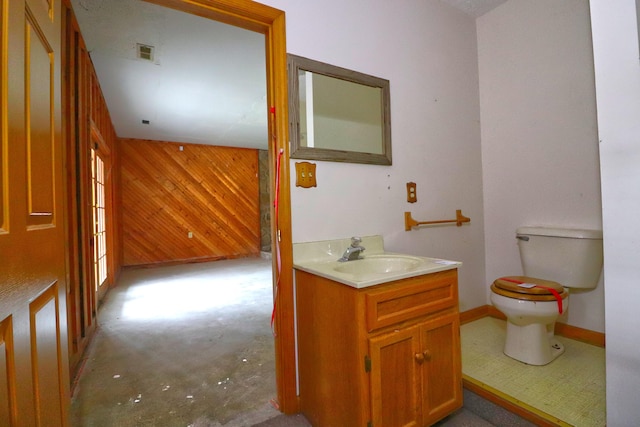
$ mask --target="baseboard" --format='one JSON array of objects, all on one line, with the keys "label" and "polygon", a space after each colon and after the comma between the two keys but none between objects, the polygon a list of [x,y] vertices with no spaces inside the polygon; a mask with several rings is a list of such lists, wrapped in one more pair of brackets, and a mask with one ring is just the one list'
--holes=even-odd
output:
[{"label": "baseboard", "polygon": [[555,326],[555,334],[572,339],[604,348],[605,346],[605,334],[598,332],[589,330],[566,324],[557,322]]},{"label": "baseboard", "polygon": [[124,270],[162,267],[179,265],[196,263],[200,263],[236,259],[261,257],[261,253],[256,253],[252,254],[230,255],[210,257],[202,257],[186,259],[153,262],[153,263],[129,265],[122,266]]},{"label": "baseboard", "polygon": [[497,318],[501,318],[502,320],[506,320],[506,317],[498,310],[494,306],[490,305],[484,305],[460,313],[460,323],[465,324],[488,316]]},{"label": "baseboard", "polygon": [[[578,341],[605,348],[605,334],[558,322],[555,324],[555,334],[561,336]],[[460,317],[461,325],[488,316],[504,320],[506,320],[506,316],[492,305],[485,305],[460,313]]]}]

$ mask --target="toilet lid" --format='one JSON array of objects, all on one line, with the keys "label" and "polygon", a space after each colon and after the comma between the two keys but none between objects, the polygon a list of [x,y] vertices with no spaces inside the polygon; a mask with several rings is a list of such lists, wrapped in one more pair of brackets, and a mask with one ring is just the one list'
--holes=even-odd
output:
[{"label": "toilet lid", "polygon": [[[512,298],[536,301],[552,301],[557,300],[556,293],[563,299],[568,295],[565,289],[559,283],[547,280],[524,276],[507,276],[495,280],[491,287],[492,291],[501,295]],[[537,285],[535,286],[527,286],[529,285]]]}]

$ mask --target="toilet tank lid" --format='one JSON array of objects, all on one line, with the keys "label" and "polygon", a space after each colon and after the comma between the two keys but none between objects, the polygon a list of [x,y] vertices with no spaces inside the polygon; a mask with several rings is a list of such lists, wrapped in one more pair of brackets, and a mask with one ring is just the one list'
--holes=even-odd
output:
[{"label": "toilet tank lid", "polygon": [[577,229],[554,227],[525,226],[517,228],[517,234],[520,235],[546,236],[555,237],[584,239],[602,239],[602,230],[586,229]]}]

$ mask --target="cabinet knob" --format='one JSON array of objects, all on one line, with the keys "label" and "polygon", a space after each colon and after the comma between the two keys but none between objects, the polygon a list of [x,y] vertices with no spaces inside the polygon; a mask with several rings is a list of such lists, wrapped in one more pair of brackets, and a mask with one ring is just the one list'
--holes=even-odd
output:
[{"label": "cabinet knob", "polygon": [[424,354],[422,353],[416,353],[415,355],[415,359],[417,363],[422,364],[424,361]]}]

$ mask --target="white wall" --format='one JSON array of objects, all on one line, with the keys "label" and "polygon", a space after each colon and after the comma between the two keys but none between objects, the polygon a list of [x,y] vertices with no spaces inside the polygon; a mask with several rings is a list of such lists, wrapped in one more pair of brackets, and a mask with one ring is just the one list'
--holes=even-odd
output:
[{"label": "white wall", "polygon": [[[511,0],[477,20],[480,91],[486,266],[485,288],[499,276],[522,273],[515,235],[516,227],[524,225],[549,225],[601,229],[601,202],[595,97],[589,6],[588,0]],[[585,293],[572,293],[567,317],[560,320],[576,326],[604,333],[604,286],[601,279],[596,289]]]},{"label": "white wall", "polygon": [[637,401],[640,388],[640,353],[637,346],[640,341],[640,318],[637,305],[640,301],[639,279],[640,275],[640,192],[640,64],[635,4],[633,0],[591,0],[591,16],[592,20],[601,162],[606,290],[606,324],[607,426],[637,426],[640,419],[640,406]]},{"label": "white wall", "polygon": [[[487,304],[485,289],[482,192],[477,59],[475,20],[435,0],[393,2],[386,0],[353,1],[333,0],[311,1],[287,0],[267,0],[262,2],[285,11],[287,24],[287,52],[384,78],[390,80],[393,157],[393,166],[380,166],[316,162],[318,187],[309,189],[296,188],[292,181],[292,210],[293,242],[301,242],[377,234],[383,235],[387,250],[458,260],[464,263],[460,270],[461,311]],[[404,211],[411,211],[417,220],[454,219],[456,208],[472,219],[471,223],[462,227],[450,226],[429,228],[404,232]],[[418,203],[410,204],[406,202],[406,182],[417,182]]]},{"label": "white wall", "polygon": [[[288,52],[390,79],[391,83],[394,165],[389,167],[318,162],[318,189],[292,189],[294,242],[346,237],[355,234],[383,234],[388,249],[463,260],[460,290],[463,310],[488,303],[487,286],[497,276],[521,271],[513,232],[521,224],[547,224],[599,228],[603,222],[605,255],[607,362],[607,425],[634,426],[640,417],[636,391],[640,389],[640,356],[635,348],[640,340],[640,322],[636,306],[640,298],[640,238],[640,70],[634,0],[591,0],[598,101],[598,123],[601,142],[598,160],[588,2],[584,0],[512,0],[477,20],[479,70],[482,113],[482,153],[479,141],[478,78],[474,21],[434,0],[398,3],[381,0],[363,2],[276,0],[261,1],[286,12]],[[594,292],[572,296],[569,323],[601,332],[604,326],[603,282]],[[402,213],[410,209],[419,221],[449,216],[458,208],[473,219],[469,227],[446,227],[403,232]],[[418,204],[406,204],[405,182],[418,182]],[[483,179],[485,199],[487,268],[485,276],[483,224]],[[603,221],[601,215],[599,161],[601,165]]]}]

